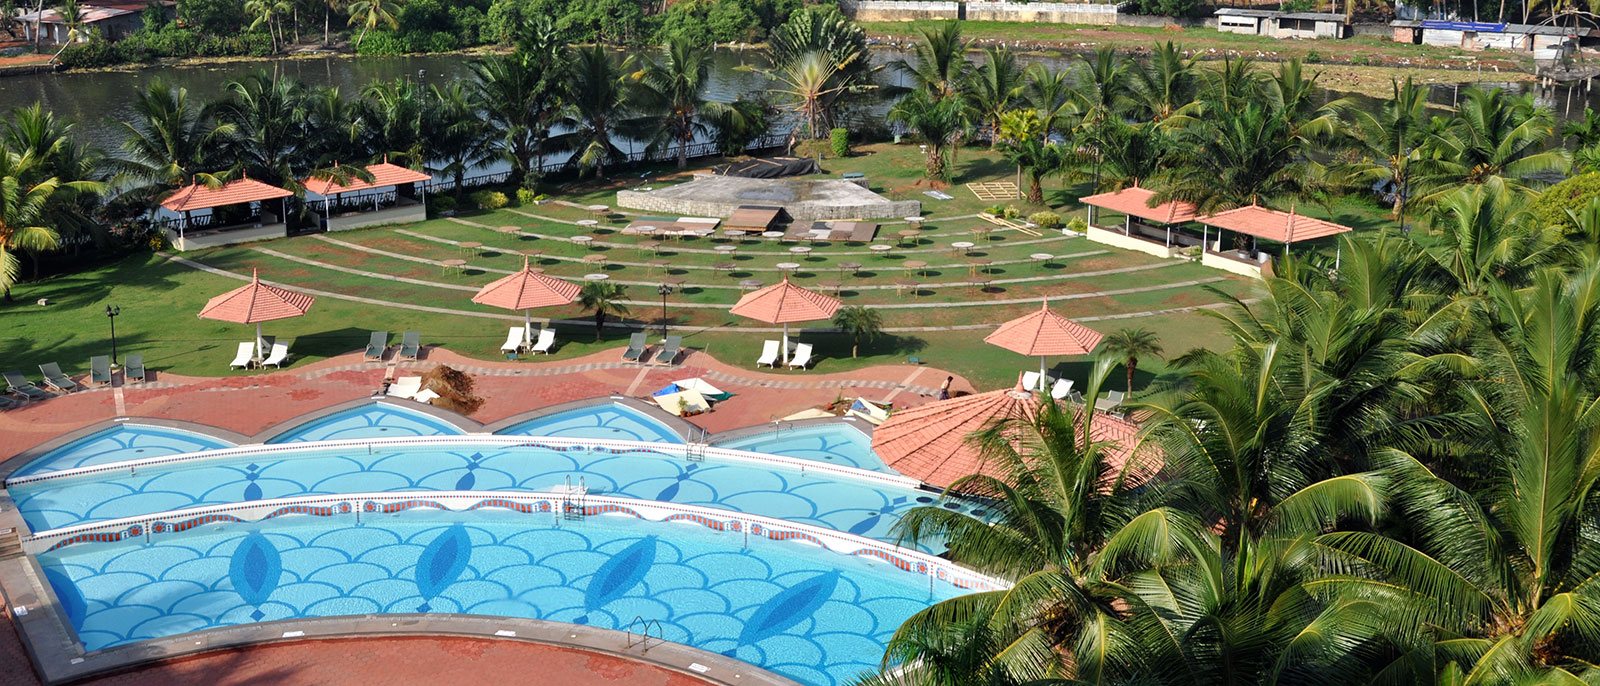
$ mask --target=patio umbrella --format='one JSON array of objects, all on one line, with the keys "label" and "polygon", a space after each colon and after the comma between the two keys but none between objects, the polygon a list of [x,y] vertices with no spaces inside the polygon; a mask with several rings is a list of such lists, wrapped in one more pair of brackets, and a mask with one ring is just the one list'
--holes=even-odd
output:
[{"label": "patio umbrella", "polygon": [[1028,356],[1038,356],[1040,360],[1040,375],[1044,378],[1046,369],[1045,360],[1046,356],[1061,356],[1082,355],[1090,353],[1102,339],[1102,334],[1050,311],[1047,298],[1040,310],[1005,323],[983,340],[988,343]]},{"label": "patio umbrella", "polygon": [[576,300],[581,290],[578,284],[546,275],[532,267],[529,258],[525,256],[523,269],[486,285],[471,298],[472,302],[507,309],[524,311],[524,345],[531,345],[531,317],[529,309],[570,304]]},{"label": "patio umbrella", "polygon": [[791,284],[786,275],[781,282],[746,294],[729,310],[733,314],[771,324],[779,324],[783,326],[781,357],[783,362],[788,363],[788,324],[829,319],[843,304],[836,298]]},{"label": "patio umbrella", "polygon": [[261,331],[262,322],[301,316],[309,310],[316,298],[260,282],[257,272],[253,269],[251,283],[210,299],[198,314],[200,318],[245,324],[256,324],[256,360],[262,360],[264,344]]}]

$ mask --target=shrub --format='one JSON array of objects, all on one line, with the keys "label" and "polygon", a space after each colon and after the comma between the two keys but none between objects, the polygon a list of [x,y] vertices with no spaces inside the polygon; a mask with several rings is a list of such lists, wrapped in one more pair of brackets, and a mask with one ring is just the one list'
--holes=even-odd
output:
[{"label": "shrub", "polygon": [[371,31],[362,41],[357,50],[357,55],[368,56],[390,56],[403,54],[408,51],[407,41],[395,33],[387,31]]},{"label": "shrub", "polygon": [[447,213],[453,211],[456,207],[455,199],[447,195],[438,195],[428,198],[428,209],[435,215]]},{"label": "shrub", "polygon": [[1600,173],[1586,173],[1569,178],[1548,188],[1532,202],[1530,209],[1538,227],[1556,227],[1564,232],[1576,229],[1576,227],[1567,215],[1566,210],[1578,212],[1585,208],[1592,199],[1600,198]]},{"label": "shrub", "polygon": [[983,212],[995,216],[1002,216],[1005,210],[1004,206],[998,204],[994,204],[984,208]]},{"label": "shrub", "polygon": [[60,53],[58,60],[64,67],[70,69],[100,67],[107,66],[121,62],[120,52],[111,44],[102,40],[93,40],[86,42],[69,45]]},{"label": "shrub", "polygon": [[1080,234],[1085,233],[1088,227],[1087,221],[1083,217],[1073,216],[1067,223],[1066,227],[1068,231]]},{"label": "shrub", "polygon": [[504,208],[509,205],[509,199],[505,193],[498,191],[485,190],[474,192],[469,196],[474,205],[481,209],[492,210]]},{"label": "shrub", "polygon": [[1009,205],[1005,207],[1000,216],[1006,219],[1018,219],[1021,215],[1021,211],[1014,205]]},{"label": "shrub", "polygon": [[850,149],[849,132],[847,128],[833,128],[830,132],[831,153],[834,157],[839,158],[848,157]]},{"label": "shrub", "polygon": [[1051,211],[1041,211],[1033,214],[1028,217],[1028,221],[1044,229],[1056,229],[1062,227],[1062,220],[1059,214]]},{"label": "shrub", "polygon": [[516,192],[516,198],[518,206],[532,205],[538,198],[533,190],[526,188],[519,188]]}]

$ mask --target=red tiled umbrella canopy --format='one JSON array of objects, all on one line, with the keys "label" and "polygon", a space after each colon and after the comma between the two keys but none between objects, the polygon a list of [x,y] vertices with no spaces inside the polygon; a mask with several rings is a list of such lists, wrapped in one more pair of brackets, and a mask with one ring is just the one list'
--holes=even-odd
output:
[{"label": "red tiled umbrella canopy", "polygon": [[210,299],[198,314],[199,318],[246,324],[256,324],[256,350],[258,359],[264,355],[260,323],[301,316],[306,313],[316,298],[260,282],[258,272],[253,270],[251,283]]},{"label": "red tiled umbrella canopy", "polygon": [[771,324],[783,325],[781,356],[784,362],[788,361],[788,347],[787,324],[792,323],[829,319],[843,305],[839,299],[791,284],[786,275],[781,282],[746,294],[729,310],[733,314]]},{"label": "red tiled umbrella canopy", "polygon": [[523,311],[525,320],[524,333],[525,342],[531,340],[531,321],[528,311],[535,308],[564,305],[574,302],[581,292],[581,285],[546,275],[532,268],[529,258],[525,256],[523,269],[484,286],[471,298],[472,302],[506,309]]},{"label": "red tiled umbrella canopy", "polygon": [[998,329],[985,338],[985,342],[1028,356],[1038,356],[1040,360],[1040,374],[1044,377],[1045,367],[1044,358],[1048,356],[1089,354],[1102,340],[1102,334],[1050,311],[1046,300],[1040,310],[1002,324]]},{"label": "red tiled umbrella canopy", "polygon": [[[1032,418],[1039,410],[1042,396],[1013,388],[954,398],[896,412],[873,432],[872,449],[891,469],[934,486],[945,487],[965,476],[984,472],[999,477],[1005,476],[987,468],[982,454],[967,438],[996,420]],[[1126,421],[1097,412],[1091,420],[1091,440],[1107,443],[1107,460],[1114,469],[1121,470],[1132,454],[1138,427]]]}]

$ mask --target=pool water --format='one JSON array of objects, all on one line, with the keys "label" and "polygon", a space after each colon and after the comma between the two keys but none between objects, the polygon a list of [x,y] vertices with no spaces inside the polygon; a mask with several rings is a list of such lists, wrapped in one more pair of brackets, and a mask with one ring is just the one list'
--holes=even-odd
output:
[{"label": "pool water", "polygon": [[25,465],[12,476],[32,475],[130,460],[153,458],[230,447],[234,444],[224,440],[178,429],[138,424],[121,424],[68,443]]},{"label": "pool water", "polygon": [[538,417],[497,432],[504,435],[519,435],[640,441],[651,442],[684,443],[683,439],[671,428],[644,413],[618,403],[604,403]]},{"label": "pool water", "polygon": [[828,463],[861,469],[889,473],[898,473],[888,467],[871,449],[871,437],[847,423],[828,423],[822,425],[782,430],[737,438],[717,444],[723,447]]},{"label": "pool water", "polygon": [[451,435],[459,435],[466,433],[454,425],[421,412],[409,410],[385,403],[374,403],[342,411],[296,426],[266,441],[271,444],[345,439]]},{"label": "pool water", "polygon": [[532,618],[626,630],[636,616],[660,622],[665,639],[736,657],[809,685],[834,686],[876,666],[893,631],[911,614],[958,591],[942,583],[930,589],[928,578],[877,562],[759,538],[743,551],[741,533],[720,533],[692,525],[651,524],[621,517],[597,517],[556,529],[554,517],[495,511],[456,513],[429,511],[366,517],[362,524],[294,516],[256,524],[213,525],[143,543],[76,544],[38,558],[87,651],[208,628],[280,619],[380,613],[442,612]]},{"label": "pool water", "polygon": [[785,470],[734,462],[692,462],[647,450],[620,454],[576,448],[557,449],[532,446],[454,445],[450,446],[409,446],[332,451],[326,449],[285,447],[281,452],[167,465],[12,485],[11,495],[29,527],[35,532],[78,524],[200,506],[309,495],[372,492],[478,490],[532,491],[556,489],[581,482],[593,493],[708,506],[806,523],[891,542],[890,526],[910,508],[936,500],[932,493],[820,473]]}]

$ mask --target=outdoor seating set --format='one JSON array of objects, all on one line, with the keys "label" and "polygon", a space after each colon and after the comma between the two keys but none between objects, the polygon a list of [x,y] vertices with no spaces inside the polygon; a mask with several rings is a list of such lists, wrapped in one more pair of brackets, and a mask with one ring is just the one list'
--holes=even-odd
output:
[{"label": "outdoor seating set", "polygon": [[[369,333],[369,340],[364,353],[364,360],[369,361],[383,361],[389,347],[388,339],[389,335],[387,331],[374,331]],[[416,360],[420,352],[420,333],[416,331],[407,331],[403,333],[398,356],[403,359]]]},{"label": "outdoor seating set", "polygon": [[[88,386],[103,386],[112,383],[113,373],[109,356],[92,356],[90,360],[90,374],[81,385],[62,371],[58,363],[53,362],[40,365],[44,388],[39,387],[27,379],[23,372],[14,370],[4,372],[3,377],[6,384],[6,395],[0,395],[0,410],[10,409],[27,401],[48,399],[54,397],[53,393],[67,394]],[[129,382],[142,382],[146,380],[146,370],[141,354],[128,355],[123,371],[125,380]]]},{"label": "outdoor seating set", "polygon": [[808,343],[800,343],[791,347],[780,357],[780,352],[784,346],[783,342],[776,340],[765,340],[763,344],[763,350],[756,363],[757,367],[766,366],[774,369],[778,363],[784,363],[788,369],[806,369],[811,364],[813,357],[813,345]]},{"label": "outdoor seating set", "polygon": [[647,344],[647,334],[643,332],[632,333],[628,346],[622,354],[622,360],[644,364],[656,364],[672,366],[682,351],[682,336],[674,335],[669,335],[665,337],[662,347],[655,351],[650,350]]},{"label": "outdoor seating set", "polygon": [[[281,368],[282,363],[286,361],[289,353],[288,343],[276,343],[273,337],[265,336],[258,342],[247,341],[238,343],[235,356],[229,365],[231,369],[248,369],[253,367],[264,368],[268,367]],[[257,355],[262,350],[267,351],[265,355]]]},{"label": "outdoor seating set", "polygon": [[501,352],[509,356],[525,352],[547,354],[552,352],[555,341],[555,332],[553,328],[547,328],[540,330],[535,338],[525,327],[509,327],[507,337],[501,348]]}]

